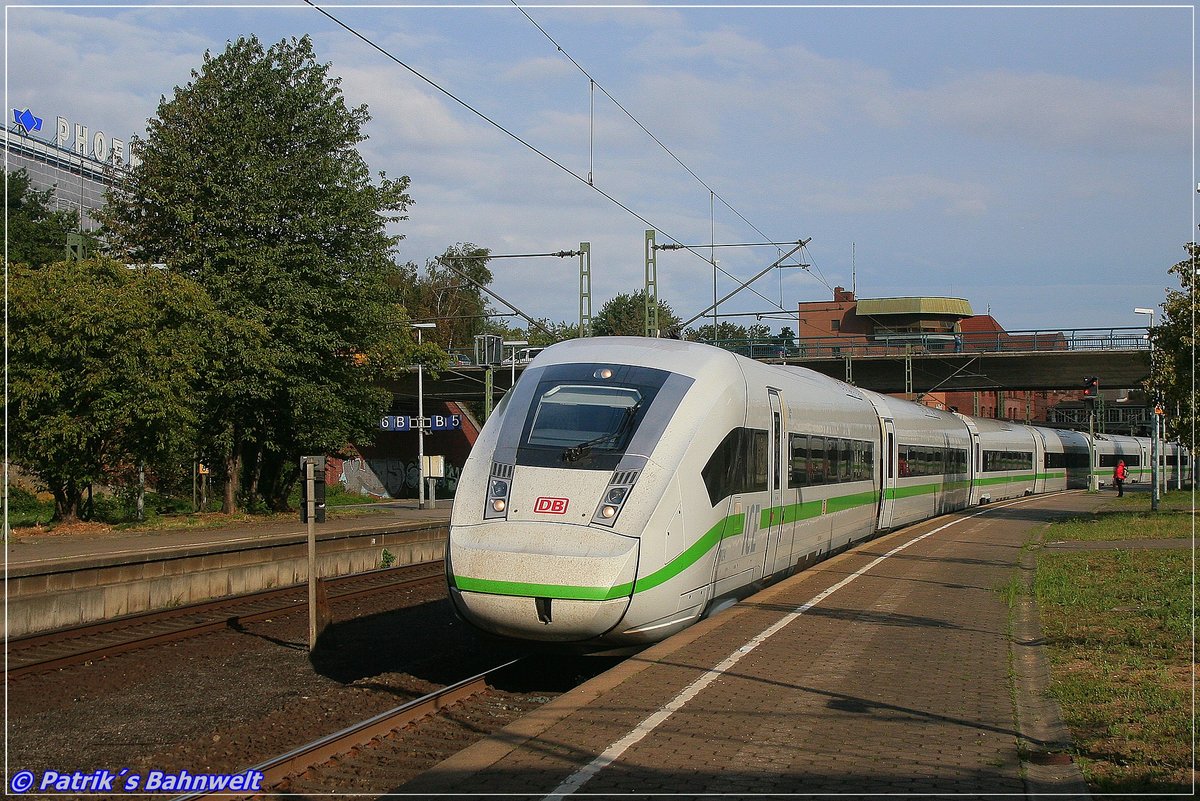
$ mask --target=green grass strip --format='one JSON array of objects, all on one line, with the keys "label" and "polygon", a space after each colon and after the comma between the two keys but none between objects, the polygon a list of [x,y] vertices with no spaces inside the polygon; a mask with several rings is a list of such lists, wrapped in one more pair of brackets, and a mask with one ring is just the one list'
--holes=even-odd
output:
[{"label": "green grass strip", "polygon": [[[1197,725],[1191,714],[1192,661],[1192,550],[1104,549],[1089,552],[1044,550],[1039,555],[1035,589],[1052,672],[1051,693],[1059,702],[1077,749],[1076,759],[1093,793],[1191,793],[1191,750]],[[1093,517],[1053,524],[1046,533],[1045,541],[1076,539],[1122,539],[1121,530],[1158,537],[1191,536],[1191,514],[1159,513],[1155,528],[1147,530],[1148,515],[1111,510],[1126,504],[1115,502]]]}]

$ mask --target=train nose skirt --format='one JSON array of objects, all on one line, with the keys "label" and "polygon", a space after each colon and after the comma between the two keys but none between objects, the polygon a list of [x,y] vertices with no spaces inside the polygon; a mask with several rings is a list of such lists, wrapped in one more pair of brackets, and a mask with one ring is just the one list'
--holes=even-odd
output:
[{"label": "train nose skirt", "polygon": [[636,577],[640,540],[589,526],[529,523],[487,524],[454,528],[451,533],[452,592],[459,610],[477,626],[498,635],[556,642],[578,641],[596,637],[618,625],[628,608]]},{"label": "train nose skirt", "polygon": [[629,596],[603,601],[585,601],[557,598],[505,596],[455,590],[458,604],[475,624],[495,635],[553,642],[577,642],[591,639],[613,628],[623,618],[630,601]]}]

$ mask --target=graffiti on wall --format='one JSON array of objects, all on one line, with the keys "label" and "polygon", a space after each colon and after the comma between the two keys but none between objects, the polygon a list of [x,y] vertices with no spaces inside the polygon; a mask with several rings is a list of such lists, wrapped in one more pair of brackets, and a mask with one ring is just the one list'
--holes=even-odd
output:
[{"label": "graffiti on wall", "polygon": [[[341,480],[347,492],[383,498],[409,498],[418,496],[419,467],[417,462],[396,458],[363,459],[357,458],[343,461]],[[436,497],[449,498],[454,496],[462,466],[445,463],[446,476],[435,481]]]}]

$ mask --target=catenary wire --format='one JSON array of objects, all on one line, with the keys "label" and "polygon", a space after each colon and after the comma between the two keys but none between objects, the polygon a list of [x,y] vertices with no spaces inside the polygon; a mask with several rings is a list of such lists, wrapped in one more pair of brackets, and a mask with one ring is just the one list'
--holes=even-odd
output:
[{"label": "catenary wire", "polygon": [[[550,34],[519,5],[516,0],[509,0],[516,9],[567,59],[588,79],[593,97],[595,89],[599,89],[611,102],[691,176],[710,193],[710,197],[718,200],[728,209],[766,240],[771,239],[766,234],[723,197],[712,188],[601,84]],[[715,264],[713,259],[704,259],[703,255],[690,246],[683,246],[688,250],[701,259],[707,261],[728,277],[736,279],[729,273]],[[754,293],[768,302],[772,302],[756,290],[748,287]],[[831,288],[822,276],[815,275],[827,288]],[[589,169],[589,185],[592,174]],[[768,244],[780,244],[772,242]]]},{"label": "catenary wire", "polygon": [[[647,226],[659,231],[672,240],[678,242],[677,238],[611,194],[607,192],[508,128],[501,124],[422,73],[352,26],[318,5],[312,0],[303,0],[303,2],[342,29],[482,120],[568,174]],[[684,247],[707,264],[712,264],[717,270],[733,280],[739,279],[692,248]],[[776,302],[751,287],[745,287],[768,303]]]},{"label": "catenary wire", "polygon": [[602,85],[560,44],[535,20],[514,0],[509,1],[539,31],[590,81],[592,86],[600,91],[644,133],[669,155],[672,159],[690,175],[714,197],[744,222],[766,239],[770,238],[711,187]]}]

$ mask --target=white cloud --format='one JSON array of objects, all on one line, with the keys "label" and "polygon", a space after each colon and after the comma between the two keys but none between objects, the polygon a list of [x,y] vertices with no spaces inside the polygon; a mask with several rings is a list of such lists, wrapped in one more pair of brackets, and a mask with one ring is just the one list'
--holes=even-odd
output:
[{"label": "white cloud", "polygon": [[1186,145],[1192,129],[1190,91],[1186,76],[1160,77],[1151,83],[1100,81],[1075,75],[997,70],[962,77],[930,91],[913,93],[913,100],[933,122],[975,137],[1014,144],[1055,149],[1150,150]]},{"label": "white cloud", "polygon": [[578,69],[561,56],[557,58],[547,56],[525,59],[502,71],[499,76],[502,80],[510,82],[525,82],[555,80],[565,77],[580,75]]},{"label": "white cloud", "polygon": [[[1052,52],[996,53],[994,60],[963,63],[958,39],[937,51],[938,37],[983,36],[972,16],[927,16],[943,28],[923,40],[936,46],[919,54],[873,49],[866,12],[797,17],[788,9],[530,8],[530,15],[698,175],[770,237],[812,236],[828,280],[848,284],[850,241],[859,242],[859,281],[872,269],[864,255],[875,250],[935,284],[969,265],[983,273],[1009,272],[1026,287],[1064,283],[1053,274],[1113,275],[1123,265],[1150,263],[1191,235],[1190,54],[1140,53],[1148,67],[1123,72],[1124,57],[1066,41]],[[310,31],[320,60],[331,62],[350,104],[367,103],[372,117],[362,149],[373,170],[412,176],[412,219],[399,225],[404,257],[420,263],[456,241],[470,240],[499,252],[542,252],[593,242],[596,302],[642,286],[642,223],[311,10],[140,8],[84,11],[64,8],[9,8],[8,55],[11,103],[69,116],[115,136],[141,131],[161,95],[188,80],[206,48],[219,53],[228,37],[255,32],[265,44]],[[598,92],[593,119],[586,79],[513,9],[362,8],[334,10],[391,52],[575,171],[585,175],[592,157],[596,184],[676,238],[695,244],[710,238],[709,193]],[[497,267],[497,287],[539,316],[570,320],[575,314],[574,263]],[[711,302],[711,268],[690,254],[671,254],[659,263],[664,296],[685,317]],[[718,202],[714,216],[717,241],[743,241],[760,236]],[[762,267],[761,253],[727,253],[722,264],[744,278]],[[1049,317],[1060,309],[1027,289],[1002,298]],[[807,298],[828,295],[816,281],[799,276],[784,286]],[[1072,299],[1103,308],[1111,295],[1092,292]],[[1116,254],[1105,237],[1119,231],[1127,252]],[[957,289],[982,306],[974,282]],[[1176,173],[1180,197],[1173,207],[1168,187]],[[891,261],[878,275],[897,281]],[[767,303],[750,296],[743,309]]]}]

